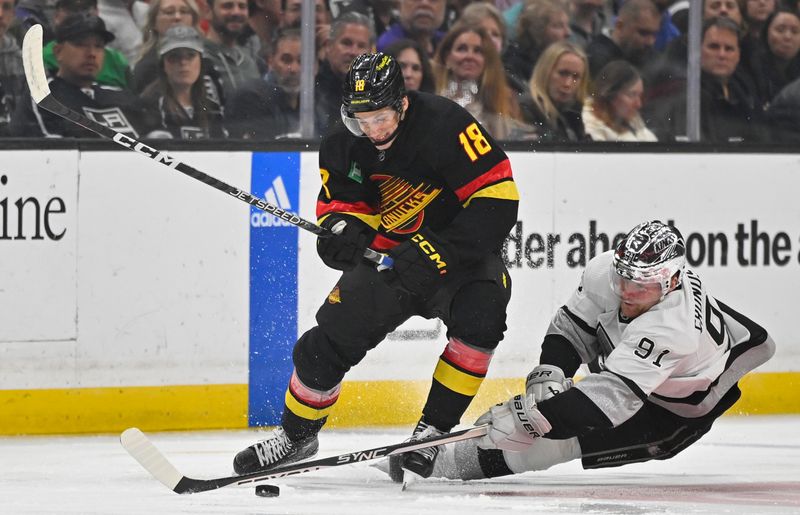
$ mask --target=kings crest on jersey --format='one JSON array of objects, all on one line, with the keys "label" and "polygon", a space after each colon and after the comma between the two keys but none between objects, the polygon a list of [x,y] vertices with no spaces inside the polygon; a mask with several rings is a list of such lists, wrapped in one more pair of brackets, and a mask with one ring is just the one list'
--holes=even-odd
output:
[{"label": "kings crest on jersey", "polygon": [[710,295],[698,275],[687,267],[681,284],[650,309],[630,321],[623,318],[620,311],[620,297],[613,292],[611,282],[613,251],[608,251],[591,260],[583,274],[580,286],[554,317],[548,330],[548,335],[556,335],[570,341],[584,363],[599,362],[601,373],[591,374],[576,385],[615,425],[627,420],[648,400],[684,417],[700,417],[719,407],[718,403],[731,386],[747,372],[766,361],[775,350],[763,329]]},{"label": "kings crest on jersey", "polygon": [[[367,138],[355,136],[345,129],[334,132],[323,141],[320,150],[320,166],[322,186],[317,205],[317,216],[321,220],[333,212],[356,216],[379,232],[371,246],[374,250],[388,250],[425,226],[437,232],[451,225],[456,216],[475,202],[484,208],[511,211],[515,220],[518,196],[507,156],[497,143],[466,111],[447,99],[422,93],[408,92],[409,106],[397,138],[386,151],[379,151]],[[493,224],[496,217],[473,217],[471,222],[476,230],[484,229],[476,224]],[[460,237],[450,236],[451,241],[458,246]],[[493,248],[484,250],[499,251],[499,244],[492,242]]]},{"label": "kings crest on jersey", "polygon": [[[49,84],[52,94],[64,105],[111,129],[134,138],[144,137],[152,128],[147,115],[139,98],[127,91],[115,87],[102,85],[95,83],[89,88],[81,88],[58,77],[50,78]],[[32,100],[25,103],[22,110],[18,110],[19,116],[12,120],[17,134],[25,136],[66,137],[97,137],[91,132],[44,109],[40,109]]]}]

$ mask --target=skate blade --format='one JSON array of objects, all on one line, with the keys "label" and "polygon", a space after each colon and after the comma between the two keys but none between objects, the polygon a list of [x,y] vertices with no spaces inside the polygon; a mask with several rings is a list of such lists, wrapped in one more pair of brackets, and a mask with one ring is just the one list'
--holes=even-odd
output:
[{"label": "skate blade", "polygon": [[408,470],[404,470],[403,481],[402,488],[401,486],[401,491],[406,491],[410,486],[418,481],[423,478],[417,474]]}]

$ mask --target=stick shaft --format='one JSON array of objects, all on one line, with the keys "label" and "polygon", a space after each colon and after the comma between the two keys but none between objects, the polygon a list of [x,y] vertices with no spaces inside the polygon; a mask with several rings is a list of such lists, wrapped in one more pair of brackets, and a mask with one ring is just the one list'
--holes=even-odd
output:
[{"label": "stick shaft", "polygon": [[299,463],[291,464],[267,471],[209,479],[197,479],[182,475],[139,429],[131,428],[122,433],[121,442],[126,451],[157,479],[175,492],[181,494],[197,493],[237,485],[246,485],[327,468],[383,458],[411,451],[484,436],[488,431],[488,426],[483,425],[418,441],[402,443],[380,447]]},{"label": "stick shaft", "polygon": [[[169,167],[285,221],[290,224],[322,237],[332,236],[330,231],[279,207],[253,195],[247,191],[234,187],[189,165],[166,153],[99,123],[63,105],[52,95],[44,69],[42,53],[42,29],[40,25],[35,25],[26,32],[23,42],[23,63],[26,79],[32,97],[37,105],[55,114],[105,138],[113,141],[125,148],[145,156],[165,166]],[[392,268],[391,257],[367,248],[364,253],[365,258],[377,264],[380,269]]]}]

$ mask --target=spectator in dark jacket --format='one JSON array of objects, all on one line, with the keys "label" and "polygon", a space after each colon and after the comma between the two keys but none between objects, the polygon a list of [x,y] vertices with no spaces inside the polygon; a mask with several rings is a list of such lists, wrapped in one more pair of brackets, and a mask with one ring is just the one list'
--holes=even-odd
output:
[{"label": "spectator in dark jacket", "polygon": [[537,63],[530,82],[530,93],[519,102],[523,121],[534,126],[538,141],[563,143],[588,140],[582,118],[583,105],[587,97],[588,81],[588,63],[583,51],[571,43],[564,41],[549,46],[544,52]]},{"label": "spectator in dark jacket", "polygon": [[[57,75],[49,81],[49,86],[53,95],[65,106],[84,115],[97,122],[129,136],[139,138],[149,133],[150,128],[140,100],[127,90],[98,84],[96,78],[102,66],[105,45],[115,38],[106,28],[104,23],[99,17],[72,15],[56,28],[56,44],[53,49],[58,65]],[[12,118],[11,132],[17,136],[55,137],[96,137],[93,133],[63,118],[38,107],[30,98],[28,102],[20,102]]]},{"label": "spectator in dark jacket", "polygon": [[[759,141],[764,139],[763,113],[752,92],[735,74],[740,58],[740,27],[728,17],[715,17],[706,20],[703,25],[703,35],[701,49],[701,88],[700,109],[701,137],[703,141],[722,143],[726,142]],[[650,118],[653,128],[660,140],[685,139],[686,121],[686,97],[685,93],[667,102],[663,102]]]},{"label": "spectator in dark jacket", "polygon": [[531,77],[534,67],[542,52],[553,43],[567,39],[570,35],[569,22],[569,16],[565,5],[559,0],[542,0],[526,5],[519,18],[515,36],[509,44],[502,57],[503,63],[506,69],[516,82],[527,84]]},{"label": "spectator in dark jacket", "polygon": [[654,54],[653,48],[661,25],[661,14],[652,0],[627,0],[621,8],[610,37],[603,35],[596,36],[586,49],[591,77],[595,76],[608,62],[615,60],[625,60],[640,69]]},{"label": "spectator in dark jacket", "polygon": [[[675,99],[685,95],[688,57],[688,37],[685,33],[671,41],[663,52],[659,54],[644,67],[643,76],[645,87],[644,105],[642,114],[648,125],[660,124],[664,122],[651,119],[662,107]],[[742,14],[737,0],[703,0],[703,21],[716,17],[729,18],[739,29],[742,34],[744,30]],[[736,68],[734,80],[740,83],[743,88],[751,92],[755,92],[755,81],[740,59],[740,65]],[[752,54],[748,47],[751,40],[740,37],[740,55],[745,56]]]},{"label": "spectator in dark jacket", "polygon": [[576,44],[579,48],[585,49],[594,38],[602,34],[606,25],[605,12],[605,0],[572,0],[570,27],[571,34],[570,41]]},{"label": "spectator in dark jacket", "polygon": [[210,19],[209,29],[206,36],[205,47],[205,55],[212,63],[222,82],[223,95],[230,97],[247,81],[259,78],[265,70],[260,67],[263,63],[260,58],[252,54],[251,50],[239,44],[239,38],[248,27],[249,6],[247,0],[208,0]]},{"label": "spectator in dark jacket", "polygon": [[223,126],[222,109],[218,98],[209,95],[202,76],[202,57],[204,50],[204,43],[200,34],[192,27],[178,25],[168,29],[159,44],[158,52],[160,57],[159,75],[157,80],[146,88],[142,96],[149,107],[151,115],[156,116],[158,129],[147,136],[152,137],[166,137],[178,139],[196,139],[223,138],[227,136]]},{"label": "spectator in dark jacket", "polygon": [[745,65],[754,81],[759,102],[764,107],[768,106],[774,96],[792,81],[800,77],[800,13],[786,8],[782,8],[770,14],[763,26],[761,37],[747,57]]},{"label": "spectator in dark jacket", "polygon": [[226,124],[232,138],[238,138],[265,141],[285,138],[300,137],[299,116],[300,98],[301,44],[300,32],[296,29],[286,29],[279,32],[273,46],[273,50],[268,59],[269,71],[263,78],[248,83],[239,90],[230,102],[226,111]]}]

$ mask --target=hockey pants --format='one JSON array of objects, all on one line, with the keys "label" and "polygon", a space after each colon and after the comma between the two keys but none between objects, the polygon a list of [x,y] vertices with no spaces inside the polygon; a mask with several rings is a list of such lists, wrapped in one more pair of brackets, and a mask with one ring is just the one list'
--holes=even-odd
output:
[{"label": "hockey pants", "polygon": [[439,317],[446,327],[448,343],[438,362],[423,413],[424,420],[443,431],[448,431],[458,423],[484,378],[494,349],[502,339],[506,326],[506,307],[510,298],[511,282],[501,258],[492,255],[476,266],[454,273],[431,299],[423,300],[387,286],[373,265],[363,264],[343,274],[316,314],[317,325],[302,335],[295,345],[293,353],[294,370],[287,392],[282,424],[290,438],[297,439],[316,434],[321,428],[338,397],[341,382],[348,371],[357,364],[392,331],[412,316],[417,315],[430,319]]}]

